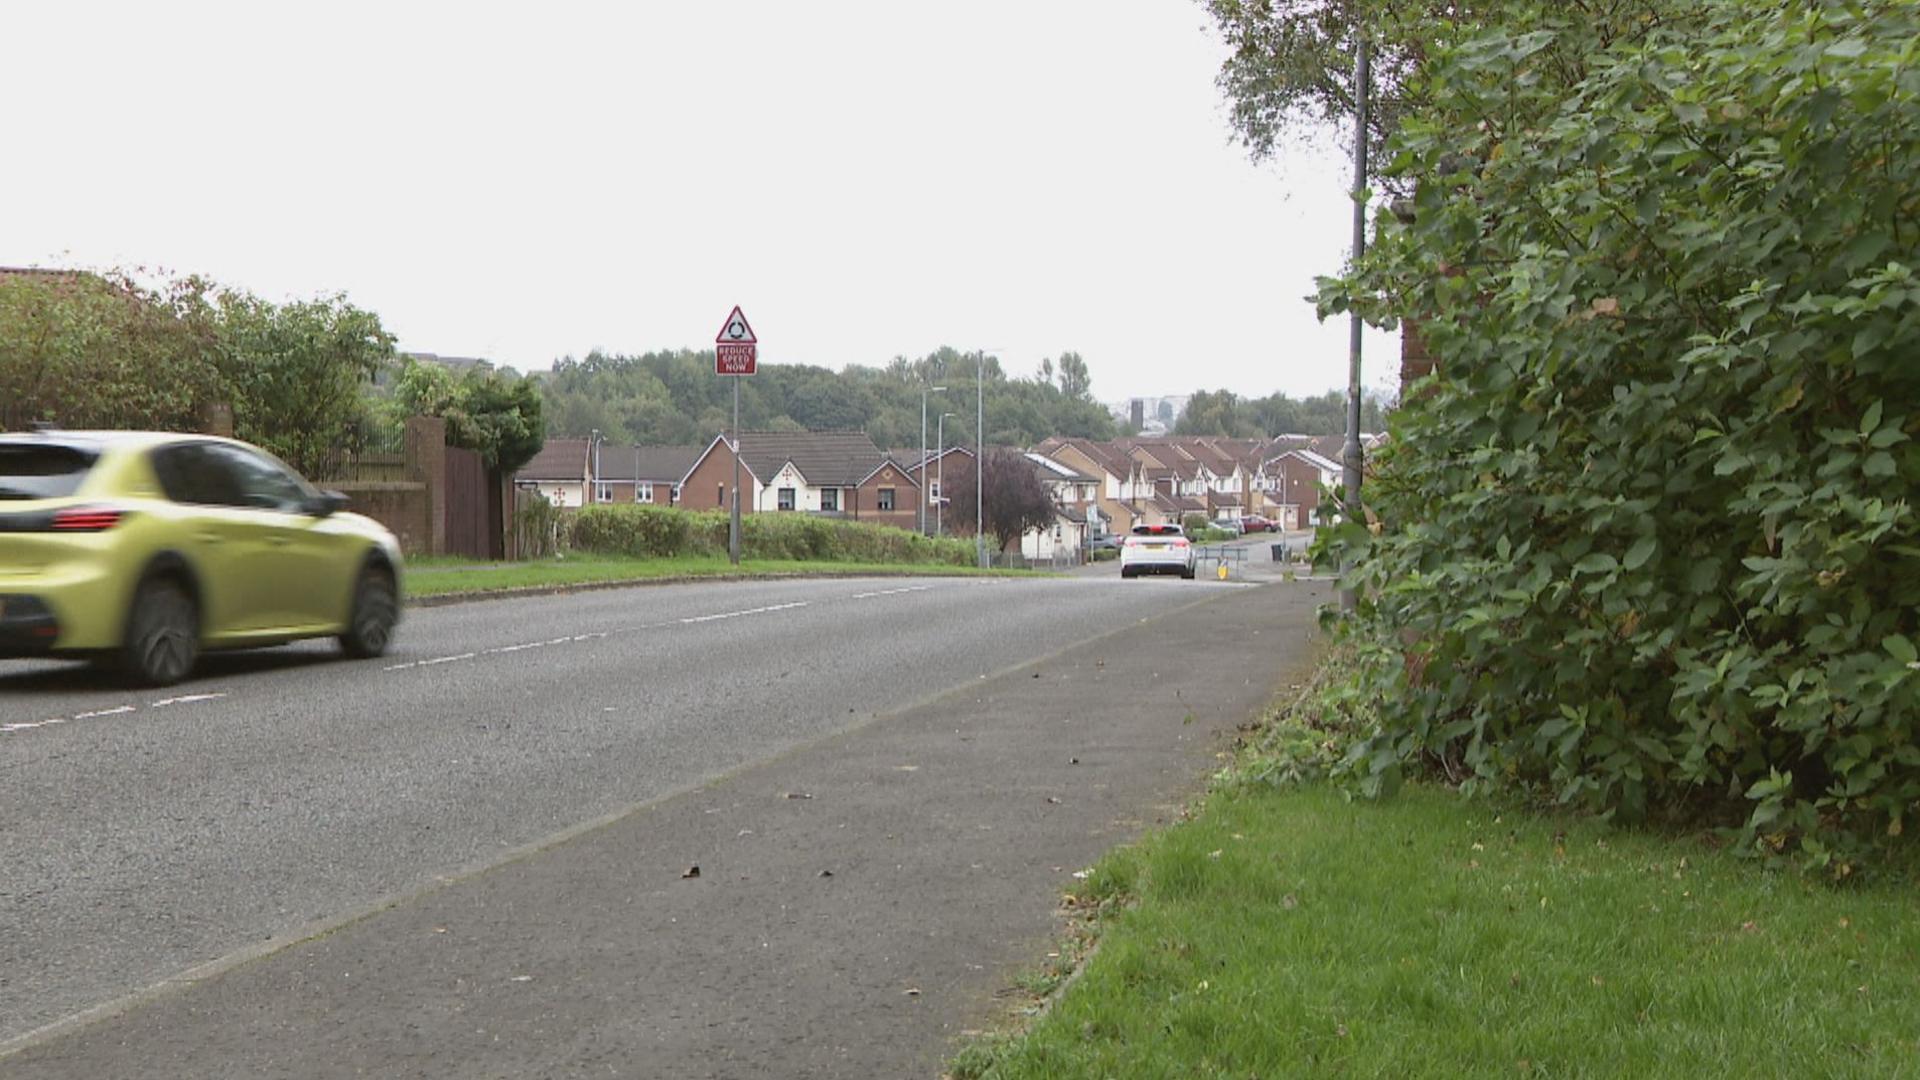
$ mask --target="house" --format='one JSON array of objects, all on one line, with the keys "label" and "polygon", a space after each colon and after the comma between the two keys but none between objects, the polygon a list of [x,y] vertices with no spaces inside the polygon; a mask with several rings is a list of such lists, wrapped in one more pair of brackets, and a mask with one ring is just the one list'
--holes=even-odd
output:
[{"label": "house", "polygon": [[[738,438],[742,512],[801,512],[841,517],[911,529],[917,529],[920,486],[905,468],[880,451],[864,432],[742,432]],[[733,481],[734,443],[719,435],[704,450],[682,479],[681,505],[691,509],[725,509],[730,505],[729,490]]]},{"label": "house", "polygon": [[696,445],[670,445],[666,446],[634,446],[634,501],[641,504],[672,506],[679,503],[682,482],[706,448]]},{"label": "house", "polygon": [[539,491],[555,508],[575,509],[586,505],[590,497],[601,494],[593,489],[590,448],[590,439],[553,439],[549,438],[536,456],[514,474],[515,487]]},{"label": "house", "polygon": [[1322,521],[1319,511],[1321,488],[1340,484],[1343,473],[1343,465],[1311,449],[1288,449],[1265,463],[1277,483],[1272,494],[1276,509],[1275,520],[1284,531],[1305,528]]},{"label": "house", "polygon": [[[950,510],[944,488],[948,473],[962,473],[971,476],[975,468],[974,454],[969,447],[949,446],[938,452],[929,451],[925,465],[928,477],[922,486],[927,494],[929,532],[936,535],[946,531]],[[920,467],[913,464],[916,453],[912,451],[896,451],[887,455],[897,464],[901,465],[916,482],[920,482]],[[968,508],[966,513],[970,528],[972,510]]]}]

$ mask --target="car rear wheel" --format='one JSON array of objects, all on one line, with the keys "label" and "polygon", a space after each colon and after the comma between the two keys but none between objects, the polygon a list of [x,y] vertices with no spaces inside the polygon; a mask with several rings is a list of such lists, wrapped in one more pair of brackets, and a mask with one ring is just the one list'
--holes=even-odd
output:
[{"label": "car rear wheel", "polygon": [[1196,568],[1192,566],[1184,568],[1181,575],[1184,580],[1194,580],[1196,577]]},{"label": "car rear wheel", "polygon": [[170,579],[158,578],[144,583],[137,592],[119,658],[119,666],[128,677],[141,685],[158,687],[171,685],[188,676],[197,660],[199,648],[198,615],[193,599],[179,583]]},{"label": "car rear wheel", "polygon": [[369,566],[362,573],[357,584],[348,627],[339,637],[341,648],[348,656],[356,658],[371,658],[383,655],[389,646],[398,617],[398,601],[392,575],[380,567]]}]

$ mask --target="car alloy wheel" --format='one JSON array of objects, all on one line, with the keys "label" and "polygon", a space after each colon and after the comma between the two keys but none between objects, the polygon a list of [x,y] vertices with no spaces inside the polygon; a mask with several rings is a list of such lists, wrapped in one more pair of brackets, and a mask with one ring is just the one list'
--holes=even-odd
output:
[{"label": "car alloy wheel", "polygon": [[343,650],[350,656],[357,658],[373,658],[384,654],[390,644],[398,616],[398,603],[392,576],[382,568],[370,566],[362,572],[358,581],[348,629],[339,638]]},{"label": "car alloy wheel", "polygon": [[155,687],[173,685],[188,675],[196,662],[199,650],[197,613],[193,600],[178,583],[167,579],[156,579],[143,584],[136,596],[122,650],[121,666],[129,676],[141,684]]}]

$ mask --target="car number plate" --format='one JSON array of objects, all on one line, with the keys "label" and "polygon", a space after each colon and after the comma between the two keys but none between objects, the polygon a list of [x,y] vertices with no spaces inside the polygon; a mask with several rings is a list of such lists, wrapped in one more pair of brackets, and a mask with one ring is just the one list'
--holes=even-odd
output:
[{"label": "car number plate", "polygon": [[1149,543],[1144,546],[1149,550],[1156,551],[1165,550],[1167,545],[1160,543]]}]

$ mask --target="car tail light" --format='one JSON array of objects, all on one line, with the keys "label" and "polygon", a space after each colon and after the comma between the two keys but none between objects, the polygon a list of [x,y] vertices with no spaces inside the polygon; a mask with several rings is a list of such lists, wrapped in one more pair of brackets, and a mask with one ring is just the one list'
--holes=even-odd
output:
[{"label": "car tail light", "polygon": [[1190,545],[1190,541],[1184,537],[1178,537],[1172,540],[1172,546],[1176,548],[1185,548]]},{"label": "car tail light", "polygon": [[52,530],[59,532],[100,532],[112,529],[123,519],[124,514],[116,508],[69,508],[56,512],[52,520]]}]

